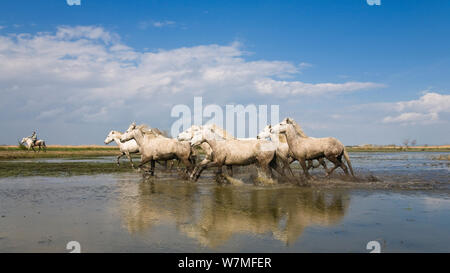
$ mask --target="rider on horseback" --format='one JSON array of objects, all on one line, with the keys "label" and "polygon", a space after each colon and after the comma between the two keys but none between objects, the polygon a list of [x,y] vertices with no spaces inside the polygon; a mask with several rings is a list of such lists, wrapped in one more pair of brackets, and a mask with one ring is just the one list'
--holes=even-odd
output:
[{"label": "rider on horseback", "polygon": [[37,135],[35,131],[33,131],[33,134],[28,138],[31,138],[33,142],[33,145],[35,145],[37,139]]}]

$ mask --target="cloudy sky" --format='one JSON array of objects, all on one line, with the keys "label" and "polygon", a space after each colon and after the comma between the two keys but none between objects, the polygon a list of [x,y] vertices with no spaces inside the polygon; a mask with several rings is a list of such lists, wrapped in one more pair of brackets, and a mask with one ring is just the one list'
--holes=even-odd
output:
[{"label": "cloudy sky", "polygon": [[81,6],[69,6],[65,0],[39,1],[5,0],[0,5],[0,144],[16,144],[18,138],[29,135],[34,130],[50,144],[101,144],[110,129],[123,130],[133,121],[168,130],[177,119],[171,116],[172,106],[179,104],[193,105],[195,96],[202,96],[204,105],[217,104],[225,108],[226,104],[280,105],[280,118],[290,116],[297,120],[309,136],[335,136],[348,145],[369,143],[378,144],[400,144],[405,138],[416,139],[418,144],[450,144],[450,16],[450,1],[382,1],[381,6],[368,6],[365,0],[319,1],[228,1],[224,2],[202,1],[106,1],[81,0]]}]

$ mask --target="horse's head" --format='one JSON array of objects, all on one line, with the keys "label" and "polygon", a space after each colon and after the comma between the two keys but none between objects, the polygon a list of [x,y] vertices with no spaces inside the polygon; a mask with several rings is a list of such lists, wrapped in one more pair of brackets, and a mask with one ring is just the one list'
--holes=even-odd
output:
[{"label": "horse's head", "polygon": [[126,131],[125,130],[126,133],[131,131],[135,129],[137,127],[136,122],[132,122]]},{"label": "horse's head", "polygon": [[288,128],[292,128],[300,137],[307,137],[307,136],[303,131],[299,125],[291,118],[288,117],[278,124],[273,126],[272,127],[270,131],[272,133],[276,133],[281,134],[286,132]]},{"label": "horse's head", "polygon": [[120,140],[123,143],[132,139],[134,139],[135,135],[135,134],[138,130],[136,127],[135,129],[129,130],[126,131],[126,132],[121,135]]},{"label": "horse's head", "polygon": [[257,139],[265,139],[270,137],[271,133],[270,134],[271,125],[267,125],[264,129],[264,130],[262,131],[257,135]]},{"label": "horse's head", "polygon": [[22,141],[21,139],[20,144],[22,144],[26,142],[27,138],[22,138]]},{"label": "horse's head", "polygon": [[287,119],[284,119],[283,121],[273,126],[271,126],[270,130],[269,128],[269,132],[272,134],[280,134],[286,132],[286,129],[289,123],[288,123]]},{"label": "horse's head", "polygon": [[112,130],[108,135],[104,141],[105,144],[108,144],[112,142],[116,138],[121,136],[121,134],[117,131]]},{"label": "horse's head", "polygon": [[197,130],[194,129],[194,126],[191,126],[191,127],[184,131],[180,133],[177,137],[178,140],[181,141],[189,141],[191,140],[193,136],[193,132]]},{"label": "horse's head", "polygon": [[196,146],[202,144],[206,139],[202,130],[197,130],[199,131],[193,131],[192,133],[192,137],[187,141],[190,141],[191,145],[192,146]]},{"label": "horse's head", "polygon": [[200,145],[208,139],[210,139],[214,137],[214,133],[213,133],[211,128],[209,127],[204,126],[201,130],[197,130],[192,132],[192,137],[190,140],[191,146],[195,146]]}]

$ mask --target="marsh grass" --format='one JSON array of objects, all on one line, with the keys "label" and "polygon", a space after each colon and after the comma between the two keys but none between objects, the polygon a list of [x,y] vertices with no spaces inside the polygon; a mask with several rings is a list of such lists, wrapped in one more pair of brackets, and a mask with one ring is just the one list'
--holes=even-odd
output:
[{"label": "marsh grass", "polygon": [[19,150],[23,151],[27,151],[28,150],[26,146],[18,140],[18,146]]},{"label": "marsh grass", "polygon": [[18,177],[41,176],[50,176],[54,177],[61,176],[88,175],[101,174],[114,173],[133,172],[133,171],[128,164],[122,164],[118,166],[114,163],[80,162],[49,163],[45,162],[13,162],[0,162],[0,177]]},{"label": "marsh grass", "polygon": [[17,159],[47,158],[88,158],[93,157],[112,156],[116,156],[120,154],[118,147],[87,146],[48,146],[46,152],[42,151],[38,152],[29,151],[22,145],[17,146],[0,146],[0,160]]}]

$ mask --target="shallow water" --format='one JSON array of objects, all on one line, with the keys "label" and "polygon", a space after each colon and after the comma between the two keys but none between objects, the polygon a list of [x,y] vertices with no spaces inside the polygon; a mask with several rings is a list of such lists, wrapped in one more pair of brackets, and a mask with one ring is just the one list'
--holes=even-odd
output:
[{"label": "shallow water", "polygon": [[[241,186],[222,186],[214,184],[211,171],[197,183],[189,183],[178,179],[176,173],[157,173],[157,178],[145,179],[138,173],[130,173],[64,177],[29,177],[0,179],[0,252],[68,252],[65,245],[70,241],[79,241],[82,252],[359,252],[367,252],[366,243],[373,240],[380,241],[382,252],[450,252],[450,192],[447,187],[440,186],[429,190],[383,190],[368,188],[330,187],[315,186],[304,188],[286,184],[274,186],[254,186],[248,183]],[[359,176],[373,174],[384,183],[409,183],[410,178],[422,184],[429,180],[438,181],[442,185],[448,185],[449,175],[448,163],[431,160],[432,153],[355,153],[350,156]],[[245,181],[246,174],[241,171],[236,175]],[[317,169],[313,172],[320,177],[322,170]],[[325,180],[317,184],[331,183]]]}]

